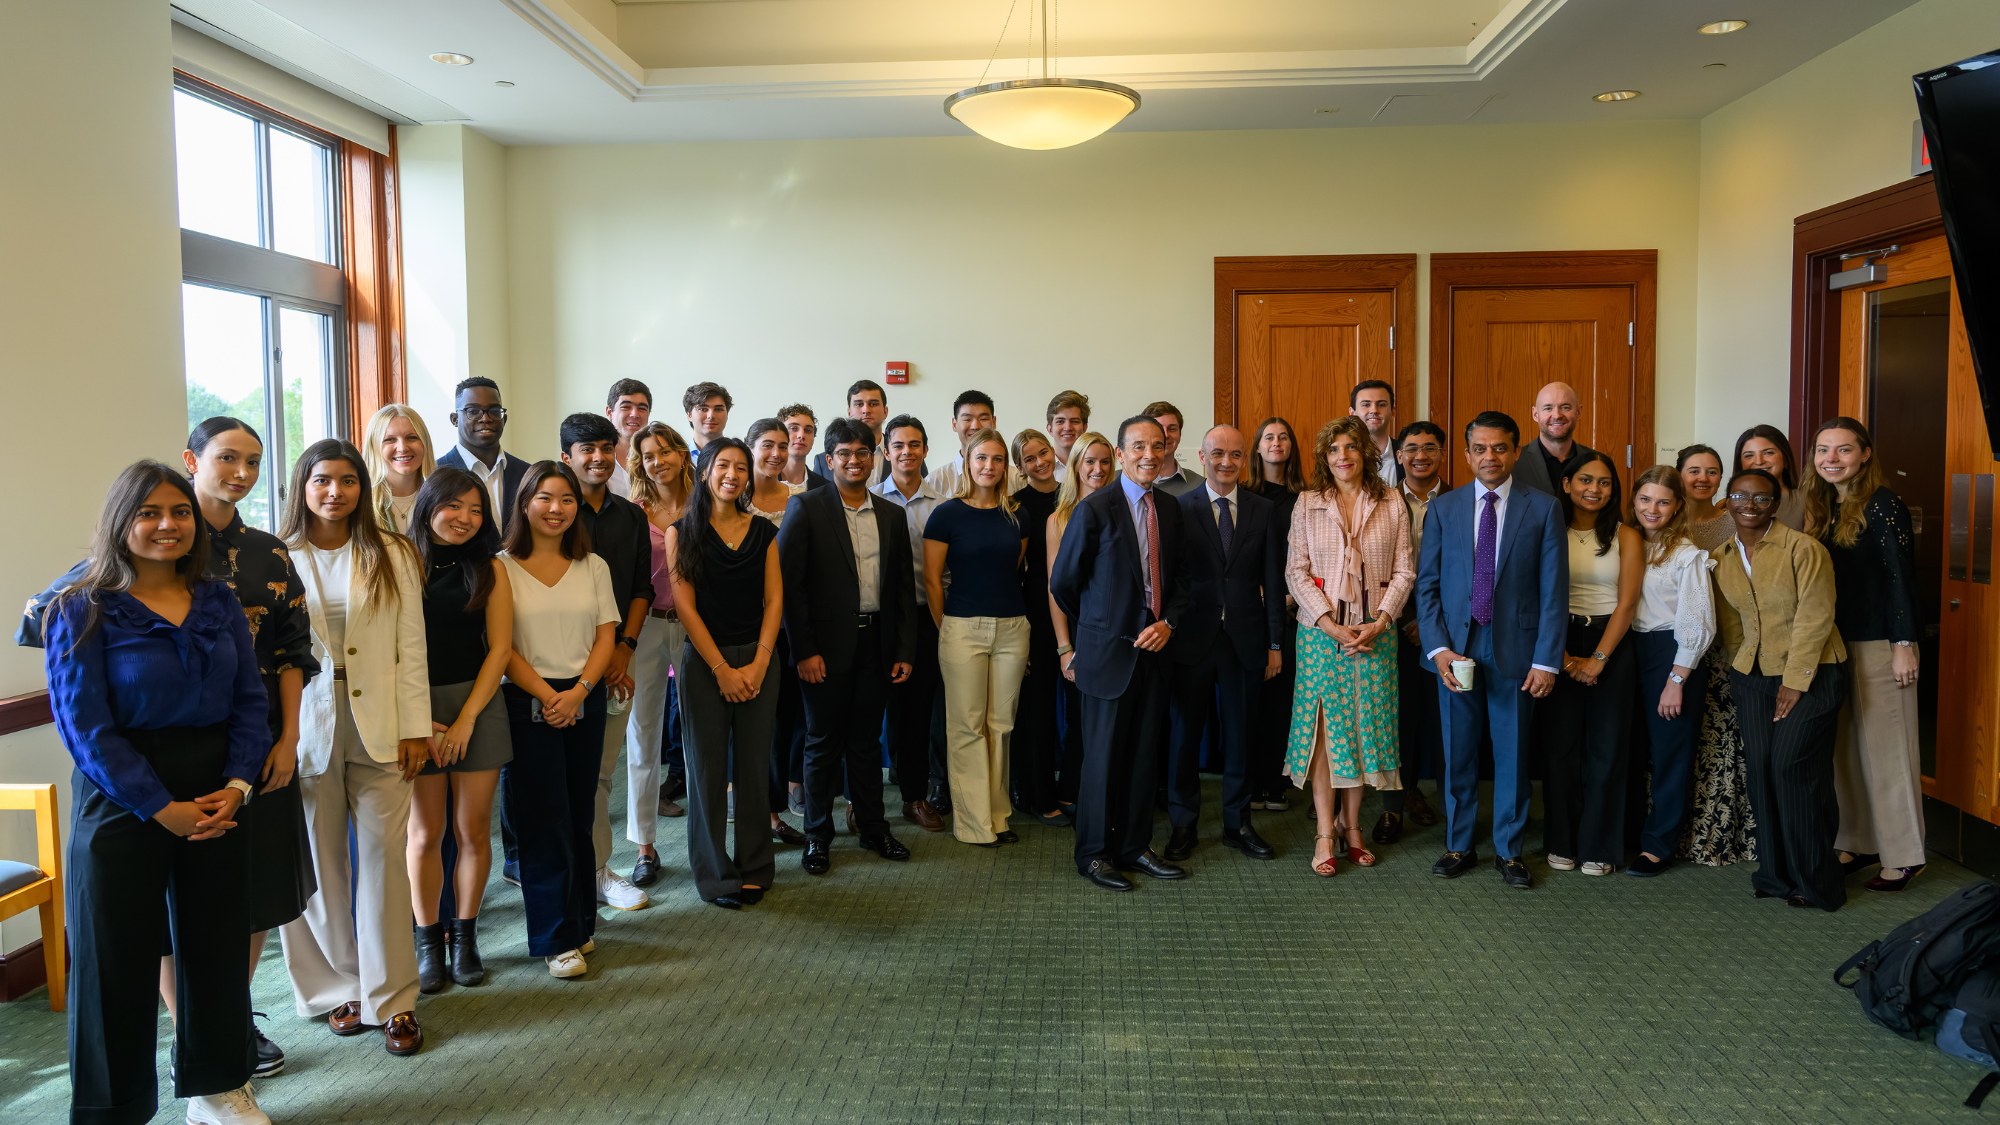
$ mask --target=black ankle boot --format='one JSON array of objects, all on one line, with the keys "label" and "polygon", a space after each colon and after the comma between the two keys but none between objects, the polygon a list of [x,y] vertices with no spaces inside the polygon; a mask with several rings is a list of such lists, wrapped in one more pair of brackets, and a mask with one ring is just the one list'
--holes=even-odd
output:
[{"label": "black ankle boot", "polygon": [[430,925],[415,927],[415,938],[419,967],[420,991],[428,995],[440,991],[448,984],[447,969],[447,952],[445,948],[446,924],[442,921]]},{"label": "black ankle boot", "polygon": [[477,986],[483,983],[486,976],[476,939],[477,917],[466,919],[454,919],[449,923],[452,940],[451,963],[451,976],[460,986]]}]

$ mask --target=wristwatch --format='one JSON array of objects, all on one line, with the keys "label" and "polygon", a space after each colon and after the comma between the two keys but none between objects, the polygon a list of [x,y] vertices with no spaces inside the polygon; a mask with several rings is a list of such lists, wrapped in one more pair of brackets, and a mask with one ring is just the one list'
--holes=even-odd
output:
[{"label": "wristwatch", "polygon": [[1608,661],[1608,654],[1600,650],[1592,653],[1592,658],[1600,662],[1604,662]]},{"label": "wristwatch", "polygon": [[1065,644],[1058,647],[1056,651],[1058,656],[1066,655],[1074,651],[1074,646],[1071,644]]},{"label": "wristwatch", "polygon": [[579,679],[578,683],[585,691],[587,695],[593,690],[596,685],[591,681],[584,679]]},{"label": "wristwatch", "polygon": [[1903,641],[1895,641],[1894,644],[1898,647],[1911,647],[1913,642],[1905,640]]},{"label": "wristwatch", "polygon": [[241,779],[231,778],[226,783],[226,787],[237,790],[243,797],[246,803],[254,792],[254,787],[248,782]]},{"label": "wristwatch", "polygon": [[1670,672],[1669,681],[1675,684],[1685,684],[1685,677],[1678,674]]},{"label": "wristwatch", "polygon": [[637,644],[636,638],[629,636],[620,636],[616,642],[627,647],[636,652]]}]

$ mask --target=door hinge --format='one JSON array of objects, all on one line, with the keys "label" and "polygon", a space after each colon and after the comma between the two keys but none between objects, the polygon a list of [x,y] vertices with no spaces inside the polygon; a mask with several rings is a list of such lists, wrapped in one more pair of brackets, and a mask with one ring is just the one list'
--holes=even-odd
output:
[{"label": "door hinge", "polygon": [[1628,346],[1634,346],[1634,327],[1632,322],[1628,322]]},{"label": "door hinge", "polygon": [[1632,453],[1633,447],[1628,443],[1626,451],[1626,467],[1629,468],[1633,467]]}]

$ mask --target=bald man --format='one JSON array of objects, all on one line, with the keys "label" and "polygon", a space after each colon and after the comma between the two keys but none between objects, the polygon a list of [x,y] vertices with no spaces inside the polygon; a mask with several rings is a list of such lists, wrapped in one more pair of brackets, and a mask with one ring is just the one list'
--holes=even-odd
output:
[{"label": "bald man", "polygon": [[1560,495],[1562,479],[1567,469],[1595,451],[1572,439],[1581,419],[1580,397],[1574,387],[1562,382],[1550,382],[1538,392],[1532,415],[1537,431],[1537,437],[1522,450],[1513,475],[1514,481],[1551,495]]}]

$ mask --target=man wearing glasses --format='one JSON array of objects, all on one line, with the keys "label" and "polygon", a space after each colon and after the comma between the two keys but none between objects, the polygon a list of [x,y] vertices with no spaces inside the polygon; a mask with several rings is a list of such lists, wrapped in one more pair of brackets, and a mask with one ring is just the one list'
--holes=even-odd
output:
[{"label": "man wearing glasses", "polygon": [[508,416],[496,383],[489,378],[474,376],[457,383],[454,394],[454,410],[448,418],[457,430],[457,445],[436,459],[438,465],[465,469],[481,480],[498,511],[488,515],[497,526],[504,526],[513,506],[516,491],[527,470],[529,464],[504,452],[500,444]]},{"label": "man wearing glasses", "polygon": [[[1442,787],[1444,778],[1440,702],[1435,686],[1435,670],[1424,657],[1417,624],[1416,598],[1408,598],[1399,626],[1399,722],[1402,789],[1382,792],[1384,810],[1373,829],[1373,841],[1384,846],[1400,842],[1406,817],[1421,827],[1434,826],[1441,818],[1425,798],[1418,784],[1426,769]],[[1423,529],[1430,504],[1449,488],[1442,477],[1447,441],[1444,431],[1431,421],[1416,421],[1404,427],[1390,442],[1402,477],[1396,489],[1409,514],[1413,557],[1421,557]]]}]

